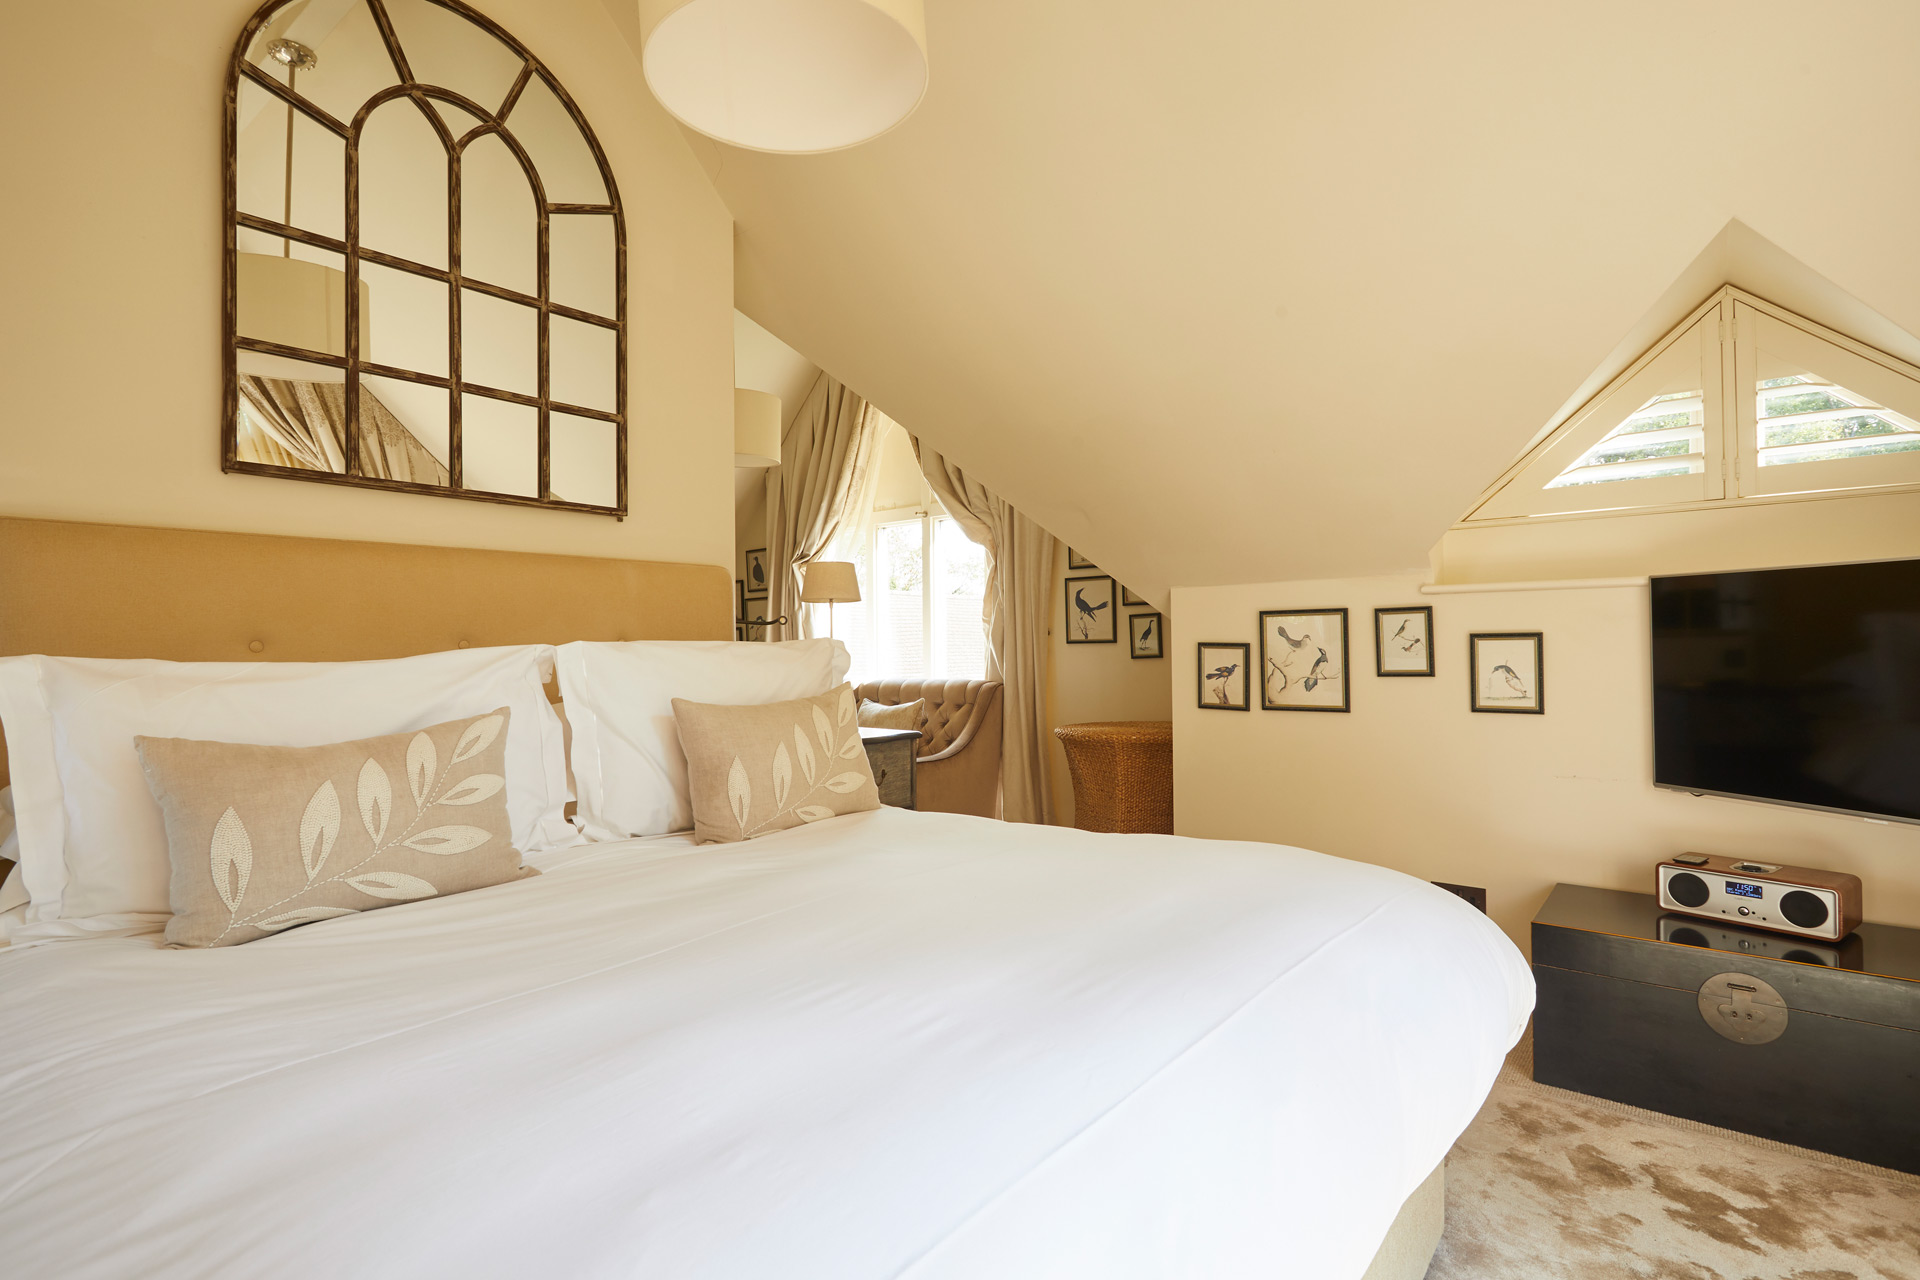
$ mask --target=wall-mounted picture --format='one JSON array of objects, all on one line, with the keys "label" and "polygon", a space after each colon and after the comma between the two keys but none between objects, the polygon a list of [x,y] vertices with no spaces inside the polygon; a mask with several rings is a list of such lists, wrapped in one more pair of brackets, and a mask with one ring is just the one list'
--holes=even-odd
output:
[{"label": "wall-mounted picture", "polygon": [[1250,646],[1244,643],[1203,642],[1198,645],[1198,704],[1201,709],[1249,710],[1248,662]]},{"label": "wall-mounted picture", "polygon": [[1123,606],[1131,607],[1136,606],[1144,606],[1151,603],[1123,585],[1121,589],[1121,602]]},{"label": "wall-mounted picture", "polygon": [[1478,633],[1470,635],[1470,670],[1472,682],[1472,711],[1477,712],[1500,712],[1530,714],[1544,714],[1544,676],[1543,633]]},{"label": "wall-mounted picture", "polygon": [[1350,711],[1347,610],[1343,609],[1264,611],[1260,612],[1261,708],[1271,710]]},{"label": "wall-mounted picture", "polygon": [[1066,642],[1072,644],[1117,643],[1116,590],[1114,580],[1109,576],[1067,577],[1065,585]]},{"label": "wall-mounted picture", "polygon": [[1164,656],[1164,620],[1159,612],[1129,614],[1130,657],[1137,659],[1156,659]]},{"label": "wall-mounted picture", "polygon": [[745,598],[752,599],[765,598],[768,594],[770,568],[768,564],[766,548],[747,550],[745,554]]},{"label": "wall-mounted picture", "polygon": [[746,601],[744,580],[736,579],[736,610],[735,617],[737,622],[744,621],[746,614],[745,601]]},{"label": "wall-mounted picture", "polygon": [[736,642],[744,642],[746,638],[745,627],[741,625],[737,625],[734,629]]},{"label": "wall-mounted picture", "polygon": [[1095,564],[1069,545],[1068,552],[1068,569],[1073,570],[1089,570],[1097,568]]},{"label": "wall-mounted picture", "polygon": [[1390,608],[1375,608],[1376,671],[1379,676],[1434,676],[1434,659],[1432,649],[1432,606],[1410,606]]}]

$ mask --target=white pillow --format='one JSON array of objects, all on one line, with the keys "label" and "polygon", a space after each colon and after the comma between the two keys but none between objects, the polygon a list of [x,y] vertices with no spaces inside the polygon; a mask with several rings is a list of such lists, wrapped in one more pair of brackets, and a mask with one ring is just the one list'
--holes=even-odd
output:
[{"label": "white pillow", "polygon": [[203,663],[22,657],[0,659],[0,721],[7,739],[23,877],[31,898],[30,923],[91,922],[50,931],[56,937],[166,921],[170,863],[162,814],[146,786],[133,740],[138,735],[286,746],[313,746],[420,729],[504,705],[512,708],[507,751],[508,806],[515,843],[523,852],[578,841],[563,813],[568,797],[561,726],[542,689],[554,661],[549,645],[453,651],[392,660],[345,663]]},{"label": "white pillow", "polygon": [[847,649],[834,639],[783,642],[577,642],[558,646],[558,677],[571,734],[571,760],[579,803],[575,820],[589,838],[602,841],[691,830],[693,823],[687,761],[678,739],[672,699],[733,706],[756,705],[819,695],[842,683],[852,662]]}]

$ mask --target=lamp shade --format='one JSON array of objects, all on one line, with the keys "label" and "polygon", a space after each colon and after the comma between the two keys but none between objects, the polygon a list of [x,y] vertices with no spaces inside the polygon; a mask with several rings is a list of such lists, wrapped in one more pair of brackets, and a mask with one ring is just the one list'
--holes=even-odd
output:
[{"label": "lamp shade", "polygon": [[735,467],[770,467],[780,465],[780,451],[782,403],[778,397],[765,392],[736,388],[734,394],[734,419]]},{"label": "lamp shade", "polygon": [[852,562],[813,561],[803,567],[801,599],[802,603],[845,603],[858,602],[861,598],[855,566]]},{"label": "lamp shade", "polygon": [[925,92],[928,76],[922,0],[639,0],[645,79],[659,102],[680,122],[716,140],[749,149],[785,153],[817,153],[856,145],[891,129],[911,114]]}]

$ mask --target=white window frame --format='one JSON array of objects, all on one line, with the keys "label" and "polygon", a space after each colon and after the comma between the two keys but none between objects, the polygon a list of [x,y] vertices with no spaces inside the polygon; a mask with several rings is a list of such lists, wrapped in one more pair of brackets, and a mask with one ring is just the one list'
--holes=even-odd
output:
[{"label": "white window frame", "polygon": [[[1560,518],[1586,518],[1838,496],[1865,490],[1883,492],[1920,488],[1920,451],[1762,467],[1758,464],[1758,408],[1756,386],[1762,369],[1780,361],[1814,372],[1906,416],[1920,418],[1920,369],[1729,285],[1719,290],[1597,394],[1509,467],[1460,520],[1462,526]],[[1698,387],[1702,390],[1704,467],[1700,473],[1548,488],[1549,484],[1654,396]]]},{"label": "white window frame", "polygon": [[[881,550],[883,531],[888,528],[911,524],[919,524],[922,565],[921,620],[923,651],[929,669],[920,676],[909,676],[905,673],[881,670],[870,673],[871,678],[933,678],[954,676],[954,672],[941,670],[946,660],[944,635],[935,626],[934,578],[936,571],[934,556],[937,522],[953,518],[940,509],[917,509],[910,515],[876,513],[869,549],[869,562],[873,579],[872,592],[876,606],[883,593],[879,580],[882,570]],[[881,610],[871,606],[867,612],[868,652],[877,658],[880,651]]]}]

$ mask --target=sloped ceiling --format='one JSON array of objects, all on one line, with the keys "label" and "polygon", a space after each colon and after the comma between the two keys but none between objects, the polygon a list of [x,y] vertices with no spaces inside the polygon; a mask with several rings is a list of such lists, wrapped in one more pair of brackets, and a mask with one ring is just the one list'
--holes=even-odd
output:
[{"label": "sloped ceiling", "polygon": [[[1920,4],[1734,0],[1620,0],[1604,5],[1237,2],[927,0],[933,83],[920,111],[894,133],[849,152],[809,157],[763,156],[687,135],[736,217],[737,305],[1021,508],[1141,589],[1354,574],[1419,567],[1440,534],[1601,365],[1734,218],[1902,329],[1920,333],[1920,75]],[[630,0],[605,0],[637,42]]]}]

